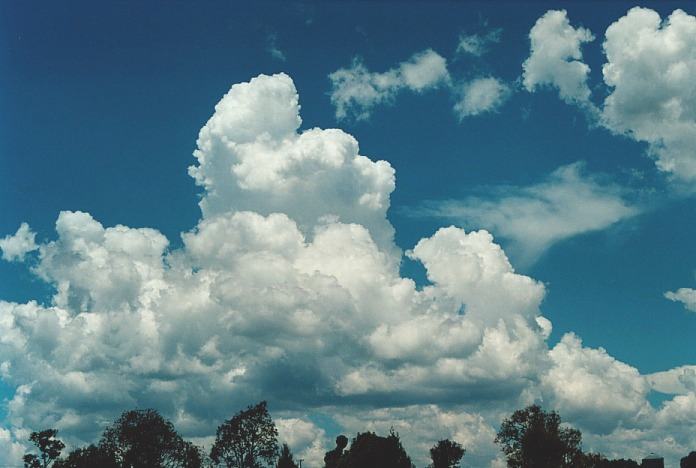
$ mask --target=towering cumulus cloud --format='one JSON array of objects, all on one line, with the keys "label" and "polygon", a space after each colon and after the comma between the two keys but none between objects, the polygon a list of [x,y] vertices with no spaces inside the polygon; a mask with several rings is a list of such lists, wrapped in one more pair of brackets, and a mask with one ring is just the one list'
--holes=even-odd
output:
[{"label": "towering cumulus cloud", "polygon": [[[430,442],[449,436],[468,446],[467,457],[477,466],[485,466],[497,457],[492,438],[503,414],[536,400],[565,409],[596,438],[595,448],[630,427],[643,431],[645,418],[664,424],[696,417],[693,393],[673,385],[677,397],[658,412],[646,405],[647,381],[636,370],[598,350],[587,349],[571,334],[549,352],[546,342],[552,325],[539,311],[546,290],[540,282],[516,272],[489,232],[446,227],[418,243],[406,255],[424,264],[430,284],[421,288],[399,274],[400,252],[393,243],[393,230],[386,217],[395,174],[389,163],[361,156],[354,138],[340,130],[300,129],[299,99],[291,78],[281,74],[258,77],[230,88],[201,132],[190,173],[203,189],[199,224],[182,235],[183,247],[171,250],[168,240],[153,228],[105,227],[86,212],[61,212],[56,223],[57,239],[35,246],[28,225],[2,246],[5,257],[15,260],[31,255],[33,271],[56,290],[50,304],[0,302],[0,377],[15,389],[0,436],[0,463],[16,464],[29,430],[56,426],[69,444],[90,442],[124,408],[157,407],[188,437],[205,444],[218,423],[249,403],[267,398],[283,438],[309,466],[319,466],[333,435],[313,422],[318,413],[348,431],[397,428],[419,464],[424,464]],[[685,430],[668,453],[683,453],[696,439]],[[588,396],[597,387],[613,397],[593,407]],[[660,441],[660,433],[645,430],[640,441]],[[627,455],[643,447],[630,446]]]}]

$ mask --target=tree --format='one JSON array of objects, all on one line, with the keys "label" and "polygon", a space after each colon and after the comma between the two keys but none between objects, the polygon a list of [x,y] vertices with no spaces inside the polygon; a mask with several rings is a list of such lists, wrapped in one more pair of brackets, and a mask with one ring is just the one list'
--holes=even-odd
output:
[{"label": "tree", "polygon": [[192,468],[199,468],[201,464],[201,458],[199,450],[189,442],[184,441],[176,431],[171,423],[163,418],[155,409],[133,410],[123,413],[118,420],[105,430],[98,447],[105,452],[113,455],[118,465],[131,468],[157,468],[161,467]]},{"label": "tree", "polygon": [[56,438],[57,433],[57,429],[47,429],[39,432],[32,432],[29,439],[39,450],[39,455],[31,454],[25,454],[23,458],[25,468],[46,468],[52,465],[55,460],[60,456],[62,450],[65,446],[63,442]]},{"label": "tree", "polygon": [[504,420],[495,440],[500,446],[507,458],[507,466],[513,468],[560,468],[581,466],[583,455],[581,451],[581,434],[578,430],[560,427],[561,421],[560,416],[555,411],[547,412],[543,411],[538,405],[533,405],[521,410],[517,410],[508,418]]},{"label": "tree", "polygon": [[325,468],[337,468],[342,459],[344,454],[344,450],[348,443],[347,437],[343,435],[336,436],[336,448],[325,453],[324,460],[325,464]]},{"label": "tree", "polygon": [[99,446],[89,445],[88,447],[76,449],[69,454],[67,458],[55,461],[53,468],[92,468],[96,467],[105,468],[118,468],[115,456]]},{"label": "tree", "polygon": [[341,468],[411,468],[415,465],[413,465],[410,458],[405,451],[398,436],[395,432],[391,431],[387,437],[381,437],[372,432],[358,433],[356,437],[353,441],[350,448],[341,459],[338,466]]},{"label": "tree", "polygon": [[210,457],[217,464],[222,463],[231,468],[260,468],[262,460],[271,465],[276,460],[278,454],[277,437],[278,433],[274,423],[267,410],[267,403],[263,401],[254,406],[250,406],[222,424],[217,429],[215,442],[211,450]]},{"label": "tree", "polygon": [[687,456],[682,458],[680,461],[680,468],[696,468],[696,451],[691,451]]},{"label": "tree", "polygon": [[610,460],[598,453],[591,453],[583,455],[582,459],[582,463],[577,467],[582,468],[640,468],[640,465],[636,461],[628,459],[620,459]]},{"label": "tree", "polygon": [[293,455],[288,445],[285,442],[282,446],[279,457],[277,463],[277,468],[298,468],[296,463],[294,462]]},{"label": "tree", "polygon": [[447,439],[436,442],[438,443],[430,449],[430,453],[432,461],[432,468],[457,468],[461,459],[465,453],[465,449],[458,443]]}]

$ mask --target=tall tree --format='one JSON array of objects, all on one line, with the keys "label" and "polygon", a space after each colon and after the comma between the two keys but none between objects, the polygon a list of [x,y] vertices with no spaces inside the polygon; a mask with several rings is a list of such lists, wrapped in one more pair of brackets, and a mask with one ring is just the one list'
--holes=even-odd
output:
[{"label": "tall tree", "polygon": [[391,431],[387,437],[381,437],[372,432],[358,433],[356,437],[353,441],[350,448],[341,459],[338,466],[341,468],[411,468],[414,466],[402,445],[399,437],[397,433]]},{"label": "tall tree", "polygon": [[680,461],[680,468],[696,468],[696,451],[691,451],[687,456],[682,458]]},{"label": "tall tree", "polygon": [[580,431],[570,428],[561,427],[561,418],[555,411],[545,412],[537,405],[532,405],[524,409],[515,411],[510,417],[504,420],[495,440],[501,447],[507,458],[507,465],[511,468],[560,468],[581,466],[583,455],[581,449],[581,435]]},{"label": "tall tree", "polygon": [[324,460],[324,468],[338,468],[344,454],[344,450],[348,443],[347,437],[343,435],[336,436],[336,447],[333,449],[325,453]]},{"label": "tall tree", "polygon": [[293,455],[288,445],[284,443],[281,448],[279,457],[277,463],[277,468],[298,468],[298,467],[294,460]]},{"label": "tall tree", "polygon": [[39,450],[39,454],[25,454],[23,458],[25,468],[46,468],[52,465],[55,460],[60,456],[62,450],[65,446],[63,442],[56,438],[57,433],[57,429],[48,429],[38,432],[32,432],[29,439]]},{"label": "tall tree", "polygon": [[184,441],[174,428],[172,424],[161,416],[155,409],[125,411],[110,427],[104,431],[99,447],[106,452],[112,454],[120,466],[131,468],[157,468],[161,467],[174,468],[199,468],[202,464],[199,450],[189,442]]},{"label": "tall tree", "polygon": [[459,466],[459,463],[465,453],[465,449],[457,442],[447,439],[436,442],[438,443],[430,449],[430,453],[432,461],[432,468],[455,468]]},{"label": "tall tree", "polygon": [[230,468],[258,468],[262,466],[262,460],[271,466],[278,456],[277,429],[267,410],[267,403],[263,401],[240,412],[219,426],[216,432],[216,438],[209,457],[217,464],[221,463]]}]

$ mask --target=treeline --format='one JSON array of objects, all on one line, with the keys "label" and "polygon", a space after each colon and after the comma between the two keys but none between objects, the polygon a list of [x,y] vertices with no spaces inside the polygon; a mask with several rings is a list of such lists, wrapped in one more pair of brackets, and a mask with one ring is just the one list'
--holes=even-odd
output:
[{"label": "treeline", "polygon": [[[49,429],[32,433],[29,440],[35,445],[35,451],[24,456],[24,468],[200,468],[204,467],[259,468],[266,466],[280,468],[301,468],[302,460],[296,460],[287,444],[278,445],[278,432],[264,401],[239,412],[217,428],[214,444],[208,452],[181,437],[172,424],[153,409],[126,411],[104,431],[98,442],[75,450],[62,457],[65,445],[57,436],[57,430]],[[561,426],[561,417],[555,411],[547,412],[536,404],[517,411],[503,421],[495,441],[500,446],[510,468],[635,468],[641,466],[637,461],[628,459],[610,460],[597,453],[584,453],[581,446],[582,438],[579,430]],[[325,454],[324,468],[415,468],[397,433],[393,431],[384,436],[369,432],[358,433],[349,445],[347,436],[339,435],[336,439],[336,447]],[[467,450],[458,443],[446,439],[438,441],[430,450],[431,462],[428,468],[458,468]],[[681,459],[681,468],[696,468],[696,451]]]}]

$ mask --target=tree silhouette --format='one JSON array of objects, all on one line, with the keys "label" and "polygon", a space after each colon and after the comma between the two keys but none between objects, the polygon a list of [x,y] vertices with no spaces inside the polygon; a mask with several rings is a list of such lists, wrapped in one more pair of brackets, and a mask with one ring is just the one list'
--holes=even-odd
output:
[{"label": "tree silhouette", "polygon": [[57,433],[57,429],[47,429],[39,432],[32,432],[29,439],[39,450],[39,455],[31,454],[25,454],[23,458],[25,468],[46,468],[52,465],[55,460],[60,456],[62,450],[65,446],[63,442],[56,438]]},{"label": "tree silhouette", "polygon": [[267,403],[263,401],[254,406],[250,406],[222,424],[217,429],[215,442],[211,450],[210,457],[216,464],[223,463],[226,467],[239,468],[257,468],[262,466],[261,461],[265,461],[269,465],[273,464],[278,454],[277,437],[278,433],[274,423],[267,410]]},{"label": "tree silhouette", "polygon": [[582,463],[577,466],[580,468],[639,468],[640,466],[636,461],[628,459],[621,459],[609,460],[600,454],[596,453],[590,453],[584,455],[581,461]]},{"label": "tree silhouette", "polygon": [[84,448],[79,448],[71,452],[67,458],[55,461],[53,468],[119,468],[114,455],[99,446],[91,445]]},{"label": "tree silhouette", "polygon": [[155,409],[133,410],[125,412],[109,427],[105,430],[98,447],[106,453],[113,454],[114,458],[119,466],[131,468],[157,468],[161,467],[174,468],[197,468],[201,466],[201,458],[199,450],[189,442],[184,441],[176,431],[171,423],[163,418]]},{"label": "tree silhouette", "polygon": [[358,433],[356,437],[353,441],[350,448],[341,459],[338,466],[341,468],[411,468],[415,465],[413,465],[410,458],[405,451],[398,436],[395,432],[391,431],[387,437],[381,437],[372,432]]},{"label": "tree silhouette", "polygon": [[447,439],[436,442],[438,443],[430,449],[430,453],[432,461],[432,468],[457,468],[461,459],[465,453],[465,449],[458,443]]},{"label": "tree silhouette", "polygon": [[337,468],[344,454],[344,450],[348,443],[347,437],[343,435],[336,436],[336,448],[330,451],[326,452],[324,458],[325,468]]},{"label": "tree silhouette", "polygon": [[277,463],[277,468],[298,468],[297,464],[294,462],[293,455],[288,445],[285,442],[282,446],[279,457]]},{"label": "tree silhouette", "polygon": [[680,468],[696,468],[696,451],[691,451],[687,456],[682,458],[680,461]]},{"label": "tree silhouette", "polygon": [[521,410],[516,411],[509,417],[504,420],[495,440],[501,447],[507,458],[507,466],[513,468],[560,468],[581,466],[583,455],[581,451],[581,434],[578,430],[560,427],[561,420],[559,414],[553,411],[549,412],[544,411],[537,405],[533,405]]}]

